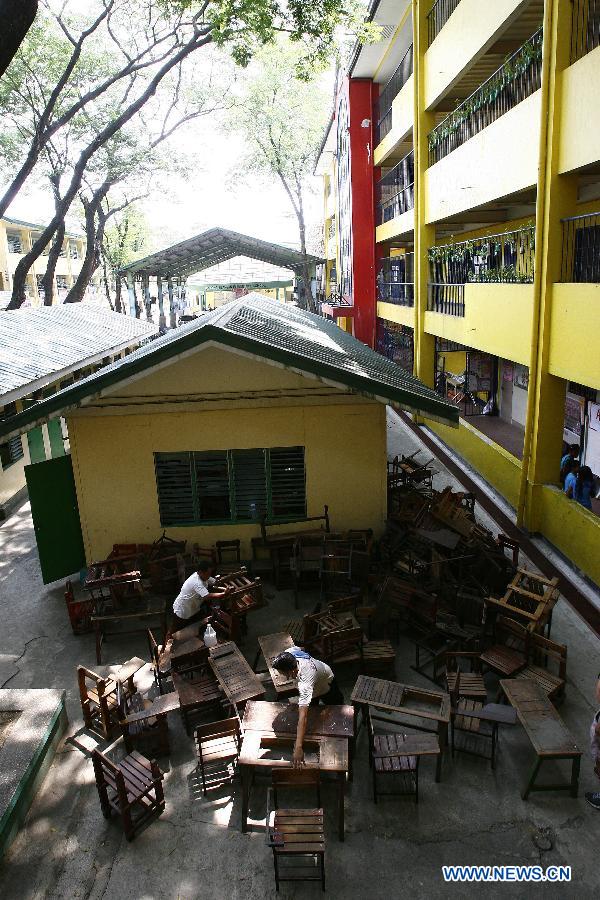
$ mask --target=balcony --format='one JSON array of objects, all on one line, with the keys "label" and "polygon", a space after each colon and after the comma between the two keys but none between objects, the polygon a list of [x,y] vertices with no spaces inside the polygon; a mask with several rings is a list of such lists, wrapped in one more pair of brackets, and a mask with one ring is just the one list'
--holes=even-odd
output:
[{"label": "balcony", "polygon": [[584,53],[562,73],[562,91],[559,157],[558,164],[560,175],[584,169],[591,171],[592,166],[597,174],[600,161],[600,111],[598,103],[600,92],[600,0],[598,1],[593,31],[585,31],[586,42],[575,40],[577,52],[585,49]]},{"label": "balcony", "polygon": [[431,45],[448,20],[459,4],[461,0],[436,0],[427,17],[428,23],[428,44]]},{"label": "balcony", "polygon": [[414,152],[410,151],[405,157],[384,176],[380,179],[376,186],[376,200],[377,204],[376,221],[376,238],[378,242],[391,239],[410,232],[414,226]]},{"label": "balcony", "polygon": [[555,376],[600,389],[600,359],[595,346],[595,336],[600,328],[600,212],[570,218],[563,221],[563,250],[561,282],[552,286],[549,365],[549,371]]},{"label": "balcony", "polygon": [[379,317],[398,324],[414,326],[414,253],[407,254],[388,258],[381,260],[376,282],[377,308]]},{"label": "balcony", "polygon": [[534,225],[530,225],[514,231],[431,248],[430,253],[430,279],[425,326],[426,331],[441,338],[463,344],[525,365],[529,365],[533,308]]},{"label": "balcony", "polygon": [[540,88],[543,35],[541,28],[489,78],[438,125],[429,135],[429,165],[432,166],[512,109]]},{"label": "balcony", "polygon": [[377,123],[376,134],[377,144],[380,144],[393,129],[393,102],[407,82],[413,73],[413,45],[411,44],[393,75],[380,93],[377,103]]}]

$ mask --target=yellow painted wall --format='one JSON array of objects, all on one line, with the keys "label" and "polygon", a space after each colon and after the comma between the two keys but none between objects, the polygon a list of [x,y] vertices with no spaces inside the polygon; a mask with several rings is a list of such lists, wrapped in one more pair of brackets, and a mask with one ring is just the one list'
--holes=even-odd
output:
[{"label": "yellow painted wall", "polygon": [[376,227],[376,243],[387,241],[396,238],[409,236],[414,228],[414,209],[411,209],[389,221]]},{"label": "yellow painted wall", "polygon": [[414,115],[414,77],[412,74],[392,102],[392,129],[375,149],[374,154],[374,166],[381,166],[389,156],[397,150],[399,145],[406,139],[413,125]]},{"label": "yellow painted wall", "polygon": [[600,332],[600,284],[590,283],[554,283],[552,287],[552,297],[549,366],[550,373],[561,378],[600,389],[600,353],[598,349],[597,336]]},{"label": "yellow painted wall", "polygon": [[444,442],[453,448],[508,500],[513,507],[517,505],[521,465],[519,460],[471,426],[461,418],[459,430],[436,423],[428,422],[429,427],[437,433]]},{"label": "yellow painted wall", "polygon": [[529,365],[533,308],[533,285],[493,284],[474,284],[465,284],[465,316],[461,317],[432,312],[425,312],[425,332],[525,365]]},{"label": "yellow painted wall", "polygon": [[533,530],[540,532],[590,578],[598,585],[600,581],[600,518],[576,502],[570,500],[556,487],[545,485],[535,488],[535,505],[536,515],[532,524]]},{"label": "yellow painted wall", "polygon": [[377,316],[388,321],[414,328],[415,320],[415,308],[396,304],[379,301],[377,304]]},{"label": "yellow painted wall", "polygon": [[[427,223],[432,223],[532,187],[537,184],[540,120],[541,91],[538,90],[500,118],[425,171],[425,218]],[[462,0],[458,11],[467,0]]]},{"label": "yellow painted wall", "polygon": [[25,478],[24,469],[30,462],[28,442],[25,434],[21,439],[24,452],[24,457],[4,469],[0,462],[0,507],[9,502],[21,489],[25,487]]},{"label": "yellow painted wall", "polygon": [[[386,508],[386,408],[380,403],[347,398],[339,391],[340,404],[297,405],[292,408],[280,399],[279,405],[260,408],[214,409],[205,405],[181,411],[175,406],[135,407],[114,416],[109,407],[100,411],[79,410],[67,419],[87,559],[103,558],[115,542],[149,542],[161,534],[152,452],[168,452],[300,445],[305,446],[308,515],[321,515],[324,504],[329,504],[332,528],[371,527],[380,535],[384,524]],[[211,374],[214,386],[215,358],[201,353],[159,370],[131,387],[141,388],[140,395],[164,397],[176,383],[181,390],[191,377],[200,384]],[[233,375],[227,382],[228,390],[238,386],[245,370],[246,391],[268,376],[271,391],[289,384],[288,377],[301,378],[281,369],[229,354],[221,354],[220,376],[230,367]],[[250,555],[249,539],[261,533],[257,524],[168,528],[168,535],[205,545],[218,539],[241,538],[244,555]],[[308,395],[320,383],[304,378]],[[278,530],[289,530],[290,526],[281,525]]]},{"label": "yellow painted wall", "polygon": [[527,4],[528,0],[495,0],[484,4],[479,0],[462,0],[458,5],[425,54],[425,108],[429,109],[453,86],[464,72],[492,45],[499,35]]},{"label": "yellow painted wall", "polygon": [[561,174],[573,171],[590,164],[600,162],[600,107],[598,101],[600,94],[600,47],[597,47],[563,71],[563,94],[561,108],[559,155],[558,167]]}]

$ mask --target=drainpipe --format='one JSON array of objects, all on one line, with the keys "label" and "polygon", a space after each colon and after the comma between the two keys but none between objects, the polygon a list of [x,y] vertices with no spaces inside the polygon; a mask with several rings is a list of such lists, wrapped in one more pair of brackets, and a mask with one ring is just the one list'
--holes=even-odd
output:
[{"label": "drainpipe", "polygon": [[548,194],[550,183],[549,171],[550,159],[548,152],[548,122],[550,91],[551,60],[556,56],[556,38],[554,31],[555,12],[554,8],[556,0],[546,0],[544,9],[542,70],[541,77],[541,110],[538,179],[536,203],[536,217],[533,298],[532,337],[529,371],[529,383],[521,475],[520,479],[516,522],[518,527],[522,528],[524,524],[526,507],[537,393],[538,389],[538,367],[541,342],[541,318],[542,292],[545,281],[543,269],[544,255],[545,216],[549,200]]}]

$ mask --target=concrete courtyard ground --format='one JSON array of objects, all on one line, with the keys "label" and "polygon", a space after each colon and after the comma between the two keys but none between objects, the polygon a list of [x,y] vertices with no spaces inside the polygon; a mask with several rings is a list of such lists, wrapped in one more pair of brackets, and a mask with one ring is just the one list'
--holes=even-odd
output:
[{"label": "concrete courtyard ground", "polygon": [[[0,528],[0,686],[66,688],[70,727],[22,828],[0,868],[0,899],[85,898],[91,900],[226,898],[275,898],[271,856],[264,842],[265,784],[256,782],[251,804],[252,832],[240,834],[240,790],[237,782],[204,800],[197,787],[192,739],[187,737],[176,714],[170,716],[172,755],[164,760],[166,811],[130,845],[115,821],[106,823],[101,814],[89,758],[77,746],[93,745],[83,732],[74,671],[79,662],[93,667],[95,658],[92,636],[73,637],[65,613],[62,584],[42,586],[29,508],[26,504]],[[534,794],[524,803],[519,795],[533,758],[521,726],[502,729],[496,772],[483,760],[461,754],[445,757],[441,784],[435,784],[432,761],[422,765],[420,805],[409,798],[387,798],[373,805],[364,729],[358,741],[355,774],[346,794],[346,842],[336,840],[334,791],[326,787],[323,800],[327,813],[327,894],[334,898],[449,897],[457,896],[590,898],[599,896],[598,841],[600,815],[585,802],[582,794],[596,786],[588,756],[588,735],[596,676],[600,667],[599,641],[562,600],[555,611],[552,637],[569,645],[568,685],[560,712],[584,752],[579,799],[558,793]],[[441,866],[451,864],[572,866],[571,884],[450,885],[443,882]],[[242,648],[252,662],[258,635],[277,631],[295,615],[291,591],[281,591],[262,610],[248,618],[250,632]],[[391,414],[388,422],[390,454],[418,449],[418,441]],[[397,679],[425,687],[431,684],[410,669],[414,650],[402,640],[397,655]],[[134,654],[147,655],[143,640],[107,644],[107,662],[118,662]],[[282,885],[281,897],[318,897],[321,891],[315,884]],[[342,686],[348,698],[355,676],[340,671]],[[302,594],[300,614],[313,607],[315,594]],[[440,465],[437,486],[456,482]],[[488,517],[481,515],[482,523],[495,529]]]}]

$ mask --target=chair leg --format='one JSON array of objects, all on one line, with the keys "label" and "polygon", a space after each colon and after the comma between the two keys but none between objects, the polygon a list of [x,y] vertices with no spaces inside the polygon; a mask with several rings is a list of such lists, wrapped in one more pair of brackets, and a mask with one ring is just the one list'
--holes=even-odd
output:
[{"label": "chair leg", "polygon": [[420,758],[418,757],[416,758],[415,781],[415,804],[418,804],[419,784],[419,764]]},{"label": "chair leg", "polygon": [[273,850],[274,874],[275,875],[276,891],[279,892],[279,876],[278,863],[277,854],[275,850]]},{"label": "chair leg", "polygon": [[325,891],[325,878],[324,855],[324,851],[320,855],[321,878],[322,891]]}]

